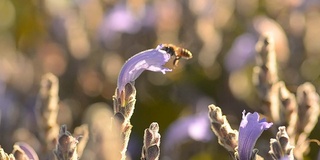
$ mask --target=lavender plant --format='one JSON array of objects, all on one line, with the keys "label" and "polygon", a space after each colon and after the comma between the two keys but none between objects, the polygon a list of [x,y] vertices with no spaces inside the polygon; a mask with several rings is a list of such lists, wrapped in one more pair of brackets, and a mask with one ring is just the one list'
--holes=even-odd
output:
[{"label": "lavender plant", "polygon": [[[88,140],[88,128],[85,124],[77,128],[77,138],[73,137],[70,132],[67,131],[66,125],[60,126],[57,122],[58,113],[59,109],[59,95],[58,97],[59,83],[57,77],[51,73],[46,73],[42,78],[40,89],[37,101],[37,119],[39,131],[39,137],[43,146],[45,146],[42,151],[46,158],[53,159],[52,152],[55,154],[57,159],[61,160],[76,159],[80,158]],[[80,143],[80,137],[83,137],[83,141],[82,139]]]},{"label": "lavender plant", "polygon": [[[273,159],[303,159],[303,154],[307,152],[309,145],[308,138],[307,138],[317,122],[319,114],[319,96],[315,91],[314,86],[310,83],[306,83],[298,87],[297,92],[297,98],[286,89],[284,82],[279,81],[277,68],[276,57],[274,46],[274,41],[270,35],[268,34],[262,36],[256,46],[257,52],[257,65],[254,69],[254,74],[253,81],[256,86],[258,93],[262,103],[262,109],[264,113],[273,123],[268,123],[265,119],[259,120],[259,114],[256,112],[252,114],[243,112],[242,120],[240,124],[239,132],[231,128],[225,116],[223,116],[220,108],[213,105],[209,105],[209,117],[211,121],[211,127],[213,131],[218,137],[219,144],[226,148],[234,159],[246,160],[251,159],[262,159],[262,157],[257,154],[258,150],[253,149],[256,142],[263,131],[271,127],[274,124],[280,128],[275,139],[270,139],[270,149],[269,153]],[[284,125],[288,126],[288,134],[285,126],[280,125]]]},{"label": "lavender plant", "polygon": [[[123,139],[122,152],[121,150],[122,159],[125,159],[127,147],[129,139],[131,132],[132,126],[130,122],[130,119],[134,111],[136,92],[134,85],[134,81],[140,76],[143,71],[148,70],[155,72],[161,72],[164,74],[167,72],[172,70],[164,66],[169,60],[172,53],[168,53],[164,48],[162,44],[160,44],[154,49],[150,49],[139,53],[135,55],[126,61],[121,70],[118,77],[117,86],[113,99],[114,117],[121,122],[120,132]],[[148,156],[148,148],[146,148],[146,153],[142,157]],[[151,141],[146,135],[145,137],[146,138],[145,142]],[[158,127],[153,127],[149,126],[154,129]],[[149,147],[148,145],[144,147]],[[153,157],[155,158],[159,156]]]},{"label": "lavender plant", "polygon": [[[277,69],[277,65],[274,47],[274,41],[272,36],[268,35],[262,35],[256,47],[257,51],[257,65],[254,69],[254,79],[253,79],[260,97],[263,107],[264,114],[278,126],[285,125],[287,128],[288,137],[291,144],[297,147],[292,151],[296,159],[303,159],[303,155],[307,153],[309,149],[309,143],[308,136],[315,126],[318,120],[320,107],[319,106],[319,95],[316,93],[315,88],[312,84],[307,82],[301,85],[297,89],[296,97],[287,89],[284,82],[278,80]],[[282,133],[285,128],[281,127],[281,131]],[[283,149],[278,151],[282,154]],[[292,159],[292,154],[288,157]],[[275,155],[272,157],[280,157]]]},{"label": "lavender plant", "polygon": [[[128,60],[122,69],[118,79],[116,92],[113,88],[125,54],[162,41],[181,42],[193,47],[198,63],[187,68],[188,74],[175,73],[169,76],[174,80],[183,79],[180,87],[171,87],[165,98],[179,100],[180,104],[161,110],[158,115],[168,123],[174,118],[178,121],[185,118],[192,127],[182,126],[184,135],[192,135],[191,139],[185,140],[181,134],[181,127],[174,126],[174,143],[161,142],[166,150],[172,150],[168,155],[184,155],[176,159],[217,159],[223,159],[214,154],[215,143],[210,145],[209,140],[202,141],[198,138],[205,135],[203,128],[211,129],[203,120],[204,115],[189,116],[199,104],[192,95],[200,96],[199,91],[213,98],[218,98],[219,103],[234,103],[228,107],[237,107],[237,101],[226,95],[229,86],[235,97],[245,101],[248,107],[257,106],[261,107],[261,114],[243,112],[239,130],[231,128],[232,117],[225,117],[217,107],[209,107],[211,126],[212,131],[217,135],[219,143],[224,146],[234,159],[260,159],[253,145],[261,133],[273,124],[270,129],[273,139],[270,140],[270,156],[265,159],[315,159],[317,148],[309,144],[320,137],[313,131],[317,126],[319,115],[319,95],[315,92],[319,86],[319,44],[320,1],[314,0],[297,1],[293,0],[283,1],[268,0],[262,1],[237,0],[215,1],[206,0],[170,1],[134,1],[83,0],[56,2],[56,0],[34,1],[22,1],[0,0],[0,143],[0,159],[38,159],[33,154],[38,153],[39,159],[55,159],[53,149],[60,159],[122,159],[131,159],[125,155],[132,128],[131,119],[135,109],[137,91],[133,83],[145,69],[164,73],[172,70],[162,66],[172,54],[171,48],[163,49],[163,45],[151,50],[144,51]],[[146,131],[141,158],[146,159],[159,158],[159,146],[160,138],[158,125],[151,124]],[[104,104],[89,117],[88,124],[75,128],[73,135],[59,122],[66,118],[71,121],[66,126],[73,130],[73,124],[86,123],[82,121],[82,115],[95,108],[96,102],[105,101],[109,102],[113,94],[113,113],[107,114],[112,107]],[[251,93],[251,84],[246,73],[251,74],[251,64],[256,37],[265,32],[271,33],[261,37],[256,47],[256,65],[253,70],[254,81],[260,104]],[[44,75],[41,81],[39,93],[37,91],[39,75],[48,72],[54,73]],[[69,107],[63,106],[59,98],[72,103]],[[160,98],[154,97],[156,105],[163,105]],[[72,152],[72,156],[64,156],[66,149]],[[220,59],[228,56],[232,57],[225,63]],[[253,133],[254,137],[246,139],[247,132]],[[207,106],[213,102],[201,102],[201,106]],[[224,77],[231,77],[229,83],[225,83]],[[267,121],[259,120],[259,116],[265,116]],[[181,113],[178,118],[171,110]],[[225,52],[229,46],[233,49],[229,53]],[[235,39],[234,44],[230,46],[231,39]],[[69,111],[68,116],[60,112]],[[182,57],[175,57],[175,63]],[[183,91],[183,97],[176,93]],[[173,144],[180,147],[166,147]],[[59,144],[59,139],[67,145]],[[30,151],[31,145],[36,152]],[[305,158],[309,150],[313,151]],[[194,119],[201,116],[201,121]],[[306,80],[311,81],[299,85]],[[170,124],[160,124],[165,127]],[[142,116],[139,120],[147,118]],[[188,95],[184,91],[192,93]]]},{"label": "lavender plant", "polygon": [[[41,151],[42,159],[56,159],[49,153],[53,152],[58,160],[69,160],[73,159],[75,160],[80,158],[88,140],[88,126],[84,124],[76,129],[75,133],[77,138],[73,137],[70,132],[67,131],[66,125],[62,125],[59,132],[56,131],[59,126],[57,119],[59,107],[58,103],[59,99],[58,93],[59,83],[57,77],[50,73],[46,73],[42,78],[39,95],[38,94],[36,115],[39,133],[38,134],[41,144],[43,147]],[[24,160],[37,160],[39,159],[37,154],[32,147],[27,144],[23,142],[18,142],[14,144],[12,154],[6,154],[1,147],[1,154],[0,159],[7,160],[23,159]],[[81,142],[79,138],[83,138]]]},{"label": "lavender plant", "polygon": [[4,152],[3,147],[2,149],[0,145],[0,160],[39,160],[39,158],[37,154],[36,153],[33,148],[26,143],[22,142],[17,142],[13,145],[13,149],[12,153],[8,154],[9,153]]},{"label": "lavender plant", "polygon": [[[112,125],[112,133],[115,129],[121,134],[122,140],[121,159],[126,159],[126,152],[132,126],[130,122],[130,119],[133,113],[136,99],[136,90],[134,86],[134,82],[144,70],[148,70],[152,71],[165,73],[172,70],[163,66],[168,62],[173,53],[169,53],[160,44],[157,48],[144,51],[132,57],[123,65],[118,78],[118,84],[113,98],[114,102],[114,117]],[[37,119],[40,132],[41,131],[39,136],[42,141],[42,145],[46,146],[43,152],[47,152],[53,149],[54,144],[55,145],[54,152],[55,157],[60,160],[66,160],[79,159],[88,140],[88,127],[85,125],[77,129],[77,135],[83,135],[84,140],[80,142],[81,136],[74,137],[71,133],[67,131],[66,125],[62,125],[60,128],[59,135],[56,134],[59,132],[53,132],[58,128],[57,117],[59,108],[58,81],[54,75],[49,73],[43,76],[41,87],[37,103]],[[157,123],[152,123],[149,128],[145,132],[142,159],[159,159],[160,151],[160,140],[159,127]],[[14,156],[19,157],[26,157],[18,146],[15,146]],[[4,157],[9,157],[3,152]]]},{"label": "lavender plant", "polygon": [[[284,82],[278,80],[277,76],[276,61],[273,48],[273,39],[268,35],[260,39],[257,45],[258,54],[257,58],[258,66],[254,68],[254,81],[257,87],[266,115],[273,123],[266,122],[266,119],[260,119],[257,112],[252,113],[243,111],[239,130],[233,129],[219,107],[213,105],[209,105],[209,118],[211,122],[211,130],[217,135],[219,144],[225,148],[230,154],[232,158],[238,160],[259,159],[263,159],[254,147],[258,139],[261,135],[263,131],[269,129],[275,123],[276,127],[283,123],[287,126],[288,134],[285,126],[280,126],[275,139],[270,139],[270,149],[269,153],[273,159],[302,159],[303,155],[308,149],[308,136],[317,122],[319,110],[319,95],[315,92],[315,88],[308,82],[298,87],[297,92],[297,98],[286,88]],[[130,120],[134,112],[136,97],[136,89],[134,85],[135,80],[141,75],[144,70],[166,73],[172,70],[163,66],[169,61],[172,54],[163,49],[162,44],[153,49],[147,50],[139,53],[128,60],[123,66],[119,74],[117,86],[113,100],[113,117],[109,123],[103,123],[112,126],[106,131],[120,134],[121,139],[120,156],[112,156],[125,160],[132,127]],[[43,78],[37,104],[39,113],[37,117],[40,133],[40,137],[46,150],[50,152],[50,148],[54,144],[54,149],[52,149],[56,159],[61,160],[71,160],[80,158],[89,139],[89,127],[85,125],[76,128],[74,136],[68,131],[65,125],[60,126],[59,136],[54,130],[58,125],[57,120],[59,96],[58,95],[58,79],[52,74],[46,74]],[[141,157],[144,160],[157,160],[160,156],[160,140],[159,127],[158,123],[154,122],[145,131]],[[12,154],[7,154],[1,148],[0,153],[2,159],[32,159],[37,160],[37,154],[25,144],[21,143],[17,143],[14,147]],[[293,148],[299,148],[299,152],[295,152]],[[99,131],[100,136],[106,138],[101,135],[102,131]],[[101,126],[95,129],[105,128]]]},{"label": "lavender plant", "polygon": [[209,117],[211,121],[211,126],[212,130],[218,137],[218,141],[220,145],[227,149],[233,159],[244,160],[262,158],[257,154],[258,150],[254,148],[255,143],[262,133],[265,130],[271,127],[273,123],[269,123],[264,119],[259,120],[259,116],[257,112],[245,114],[244,110],[243,113],[242,120],[240,124],[239,131],[235,130],[231,128],[229,123],[226,118],[226,116],[222,114],[222,112],[220,108],[214,105],[209,105]]}]

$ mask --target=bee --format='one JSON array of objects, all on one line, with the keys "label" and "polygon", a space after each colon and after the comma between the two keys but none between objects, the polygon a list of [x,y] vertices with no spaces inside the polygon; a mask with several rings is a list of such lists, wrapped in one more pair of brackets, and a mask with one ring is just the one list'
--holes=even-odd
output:
[{"label": "bee", "polygon": [[181,58],[188,59],[192,58],[192,53],[188,50],[184,48],[179,47],[172,44],[162,44],[163,47],[161,49],[165,51],[170,54],[170,55],[175,57],[174,62],[173,60],[173,65],[176,66],[177,66],[179,61]]}]

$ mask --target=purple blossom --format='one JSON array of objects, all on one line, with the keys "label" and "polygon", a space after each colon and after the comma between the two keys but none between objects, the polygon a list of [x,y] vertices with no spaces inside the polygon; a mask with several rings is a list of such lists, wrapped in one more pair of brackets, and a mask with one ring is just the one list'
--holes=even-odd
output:
[{"label": "purple blossom", "polygon": [[163,66],[164,64],[168,62],[171,56],[171,55],[166,52],[162,49],[161,51],[162,45],[158,45],[156,49],[150,49],[139,53],[135,55],[126,61],[122,68],[118,77],[117,87],[119,90],[119,94],[122,91],[127,83],[131,83],[135,81],[140,75],[144,70],[148,70],[156,72],[161,72],[164,74],[168,71],[172,71],[172,70]]},{"label": "purple blossom", "polygon": [[37,154],[31,146],[26,143],[22,142],[17,142],[14,144],[14,148],[18,150],[21,149],[28,158],[28,159],[33,160],[39,160],[38,156]]},{"label": "purple blossom", "polygon": [[239,158],[241,160],[247,160],[251,159],[253,149],[256,142],[258,138],[259,138],[263,131],[269,128],[274,124],[272,123],[268,123],[265,118],[260,120],[259,119],[259,115],[257,112],[251,113],[250,112],[245,115],[245,111],[243,111],[242,121],[241,122],[239,130],[238,152]]}]

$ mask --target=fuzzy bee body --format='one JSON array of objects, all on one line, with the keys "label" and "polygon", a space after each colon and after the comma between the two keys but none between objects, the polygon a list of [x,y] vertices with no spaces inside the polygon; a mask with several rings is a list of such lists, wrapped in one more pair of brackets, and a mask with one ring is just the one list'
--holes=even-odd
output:
[{"label": "fuzzy bee body", "polygon": [[174,65],[177,66],[179,61],[181,58],[188,59],[192,58],[192,53],[188,50],[184,48],[179,47],[172,44],[161,44],[163,45],[162,50],[163,50],[170,54],[170,55],[175,57],[174,61],[173,62]]}]

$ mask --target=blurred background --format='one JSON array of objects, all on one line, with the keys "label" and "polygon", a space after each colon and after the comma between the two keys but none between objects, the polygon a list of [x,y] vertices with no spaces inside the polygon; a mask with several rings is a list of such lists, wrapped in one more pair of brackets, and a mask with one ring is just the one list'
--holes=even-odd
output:
[{"label": "blurred background", "polygon": [[[129,154],[134,160],[140,157],[144,130],[153,122],[159,122],[161,136],[161,159],[228,159],[228,152],[220,146],[210,130],[207,115],[207,106],[213,103],[220,106],[234,129],[238,129],[242,111],[261,111],[257,94],[252,83],[252,70],[255,63],[255,45],[261,33],[270,32],[275,39],[279,73],[279,77],[284,81],[291,92],[295,92],[297,86],[306,81],[312,82],[319,92],[320,82],[320,0],[261,0],[257,1],[249,0],[22,0],[0,0],[0,146],[10,153],[13,143],[25,136],[36,132],[35,105],[42,75],[49,72],[57,76],[59,81],[60,113],[58,119],[59,124],[66,124],[71,133],[76,126],[86,123],[85,118],[90,107],[97,102],[103,102],[106,108],[112,109],[112,99],[116,86],[117,76],[124,62],[138,52],[155,47],[161,43],[171,43],[189,50],[194,54],[191,60],[181,60],[178,67],[165,75],[146,71],[136,80],[137,98],[136,107],[131,121],[133,128],[129,145]],[[257,149],[261,142],[261,148],[269,146],[269,139],[276,136],[267,132],[258,142]],[[319,149],[316,144],[311,144],[311,150],[305,159],[316,159]],[[320,126],[317,125],[309,138],[319,139]],[[31,145],[37,151],[39,144],[35,140]],[[171,60],[167,67],[173,68]],[[268,153],[261,151],[261,155]]]}]

